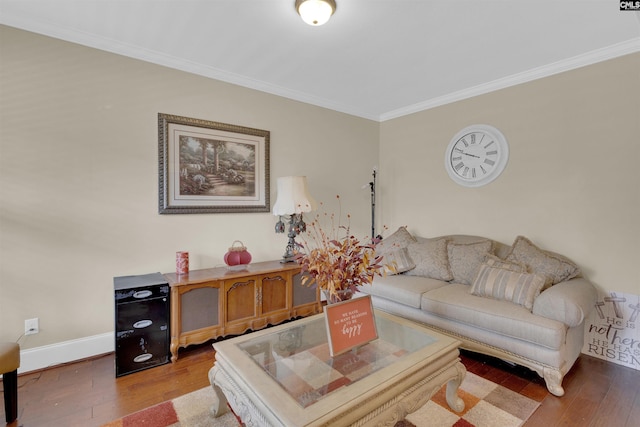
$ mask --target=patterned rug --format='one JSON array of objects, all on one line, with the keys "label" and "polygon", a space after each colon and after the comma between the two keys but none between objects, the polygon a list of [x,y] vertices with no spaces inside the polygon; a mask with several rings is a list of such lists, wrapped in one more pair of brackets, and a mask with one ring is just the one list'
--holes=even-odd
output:
[{"label": "patterned rug", "polygon": [[[522,426],[538,407],[540,403],[472,373],[468,371],[458,393],[465,403],[465,410],[459,414],[450,410],[446,402],[444,387],[428,402],[416,412],[409,414],[405,420],[397,423],[395,427],[515,427]],[[235,427],[240,425],[233,413],[228,413],[218,418],[211,416],[210,409],[213,399],[213,391],[210,386],[202,389],[146,409],[104,425],[103,427]]]},{"label": "patterned rug", "polygon": [[445,391],[444,387],[428,402],[416,412],[408,415],[404,421],[397,423],[395,427],[515,427],[523,425],[539,406],[539,402],[483,378],[468,371],[458,393],[465,403],[465,409],[460,413],[453,412],[446,402]]},{"label": "patterned rug", "polygon": [[126,416],[122,418],[104,425],[101,427],[227,427],[236,427],[240,425],[233,413],[229,412],[215,419],[210,411],[215,396],[211,386],[204,388]]}]

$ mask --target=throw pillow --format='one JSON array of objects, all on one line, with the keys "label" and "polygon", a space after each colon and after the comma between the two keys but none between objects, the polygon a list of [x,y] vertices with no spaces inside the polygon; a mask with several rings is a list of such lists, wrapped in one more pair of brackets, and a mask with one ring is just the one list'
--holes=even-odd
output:
[{"label": "throw pillow", "polygon": [[456,243],[448,241],[447,246],[449,265],[453,278],[453,282],[462,284],[471,285],[481,265],[490,253],[493,245],[489,239],[472,243]]},{"label": "throw pillow", "polygon": [[417,242],[416,240],[407,230],[405,226],[401,226],[393,233],[389,236],[381,240],[376,246],[376,252],[381,255],[383,255],[386,253],[391,252],[399,248],[405,248],[411,243]]},{"label": "throw pillow", "polygon": [[545,277],[538,274],[523,273],[512,271],[483,264],[480,269],[476,278],[470,290],[473,295],[507,301],[523,306],[532,311],[534,299],[539,295],[542,288],[545,283]]},{"label": "throw pillow", "polygon": [[515,272],[526,273],[528,272],[526,265],[513,261],[509,261],[502,259],[495,255],[489,254],[486,258],[485,263],[492,267],[501,268]]},{"label": "throw pillow", "polygon": [[514,242],[510,253],[505,260],[519,262],[527,266],[530,271],[534,273],[546,276],[545,284],[545,288],[563,281],[570,279],[579,275],[580,271],[578,267],[568,259],[552,254],[537,247],[529,240],[525,237],[519,235]]},{"label": "throw pillow", "polygon": [[[407,248],[398,248],[383,255],[382,262],[384,269],[385,273],[390,275],[403,273],[412,269],[416,266],[415,264],[409,255]],[[395,270],[389,267],[392,265],[395,267]]]},{"label": "throw pillow", "polygon": [[407,271],[415,267],[415,265],[406,252],[401,252],[401,250],[406,249],[409,244],[417,241],[407,230],[405,226],[401,226],[393,233],[376,244],[376,255],[382,256],[382,263],[386,274],[394,274],[393,269],[389,267],[395,261],[396,273]]},{"label": "throw pillow", "polygon": [[445,281],[450,281],[453,277],[450,271],[449,266],[447,252],[447,239],[428,239],[422,241],[409,244],[407,248],[409,255],[416,265],[416,267],[406,273],[407,275],[418,276],[422,276]]}]

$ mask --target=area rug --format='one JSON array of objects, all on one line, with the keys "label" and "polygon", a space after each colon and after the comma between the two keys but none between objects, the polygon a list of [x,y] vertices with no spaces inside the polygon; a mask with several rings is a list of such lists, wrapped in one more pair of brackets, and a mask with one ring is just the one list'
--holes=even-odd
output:
[{"label": "area rug", "polygon": [[230,411],[219,417],[215,418],[210,411],[214,398],[213,388],[209,386],[190,393],[131,414],[102,426],[103,427],[224,427],[236,427],[240,425],[234,414]]},{"label": "area rug", "polygon": [[[515,427],[522,426],[538,407],[540,403],[472,373],[468,371],[458,393],[465,403],[465,408],[460,414],[450,410],[446,402],[444,387],[428,402],[417,411],[407,416],[405,420],[397,423],[395,427]],[[235,416],[230,412],[218,418],[211,416],[210,409],[214,398],[213,388],[207,387],[202,389],[146,409],[104,425],[103,427],[236,427],[241,426]]]},{"label": "area rug", "polygon": [[415,412],[408,415],[404,421],[397,423],[395,427],[520,427],[534,412],[541,403],[483,378],[468,371],[464,380],[457,393],[463,400],[465,404],[464,410],[459,413],[453,412],[446,403],[445,386],[428,402]]}]

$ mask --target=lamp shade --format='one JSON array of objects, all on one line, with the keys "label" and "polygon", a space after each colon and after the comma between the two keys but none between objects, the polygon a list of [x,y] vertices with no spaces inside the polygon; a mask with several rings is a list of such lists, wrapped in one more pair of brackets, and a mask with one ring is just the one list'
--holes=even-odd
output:
[{"label": "lamp shade", "polygon": [[313,26],[320,26],[327,22],[334,12],[335,12],[336,6],[335,0],[296,0],[295,7],[303,20],[306,23]]},{"label": "lamp shade", "polygon": [[299,214],[305,212],[309,212],[316,209],[316,202],[309,194],[307,187],[307,183],[306,176],[288,176],[286,177],[281,177],[277,179],[277,200],[273,207],[273,214],[277,216],[284,215]]}]

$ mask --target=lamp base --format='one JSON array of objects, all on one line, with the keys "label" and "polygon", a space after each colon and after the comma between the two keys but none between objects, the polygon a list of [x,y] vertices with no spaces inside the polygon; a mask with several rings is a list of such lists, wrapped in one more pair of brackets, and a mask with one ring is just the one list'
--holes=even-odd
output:
[{"label": "lamp base", "polygon": [[295,245],[295,239],[294,235],[290,234],[289,237],[289,241],[285,251],[280,262],[284,264],[285,263],[295,262],[295,255],[294,251]]},{"label": "lamp base", "polygon": [[[296,245],[295,238],[300,232],[304,232],[306,229],[306,225],[303,220],[301,212],[300,214],[290,214],[289,225],[288,241],[286,249],[281,261],[279,262],[283,263],[295,262],[295,255]],[[281,232],[282,228],[281,226],[276,227],[276,232]]]}]

